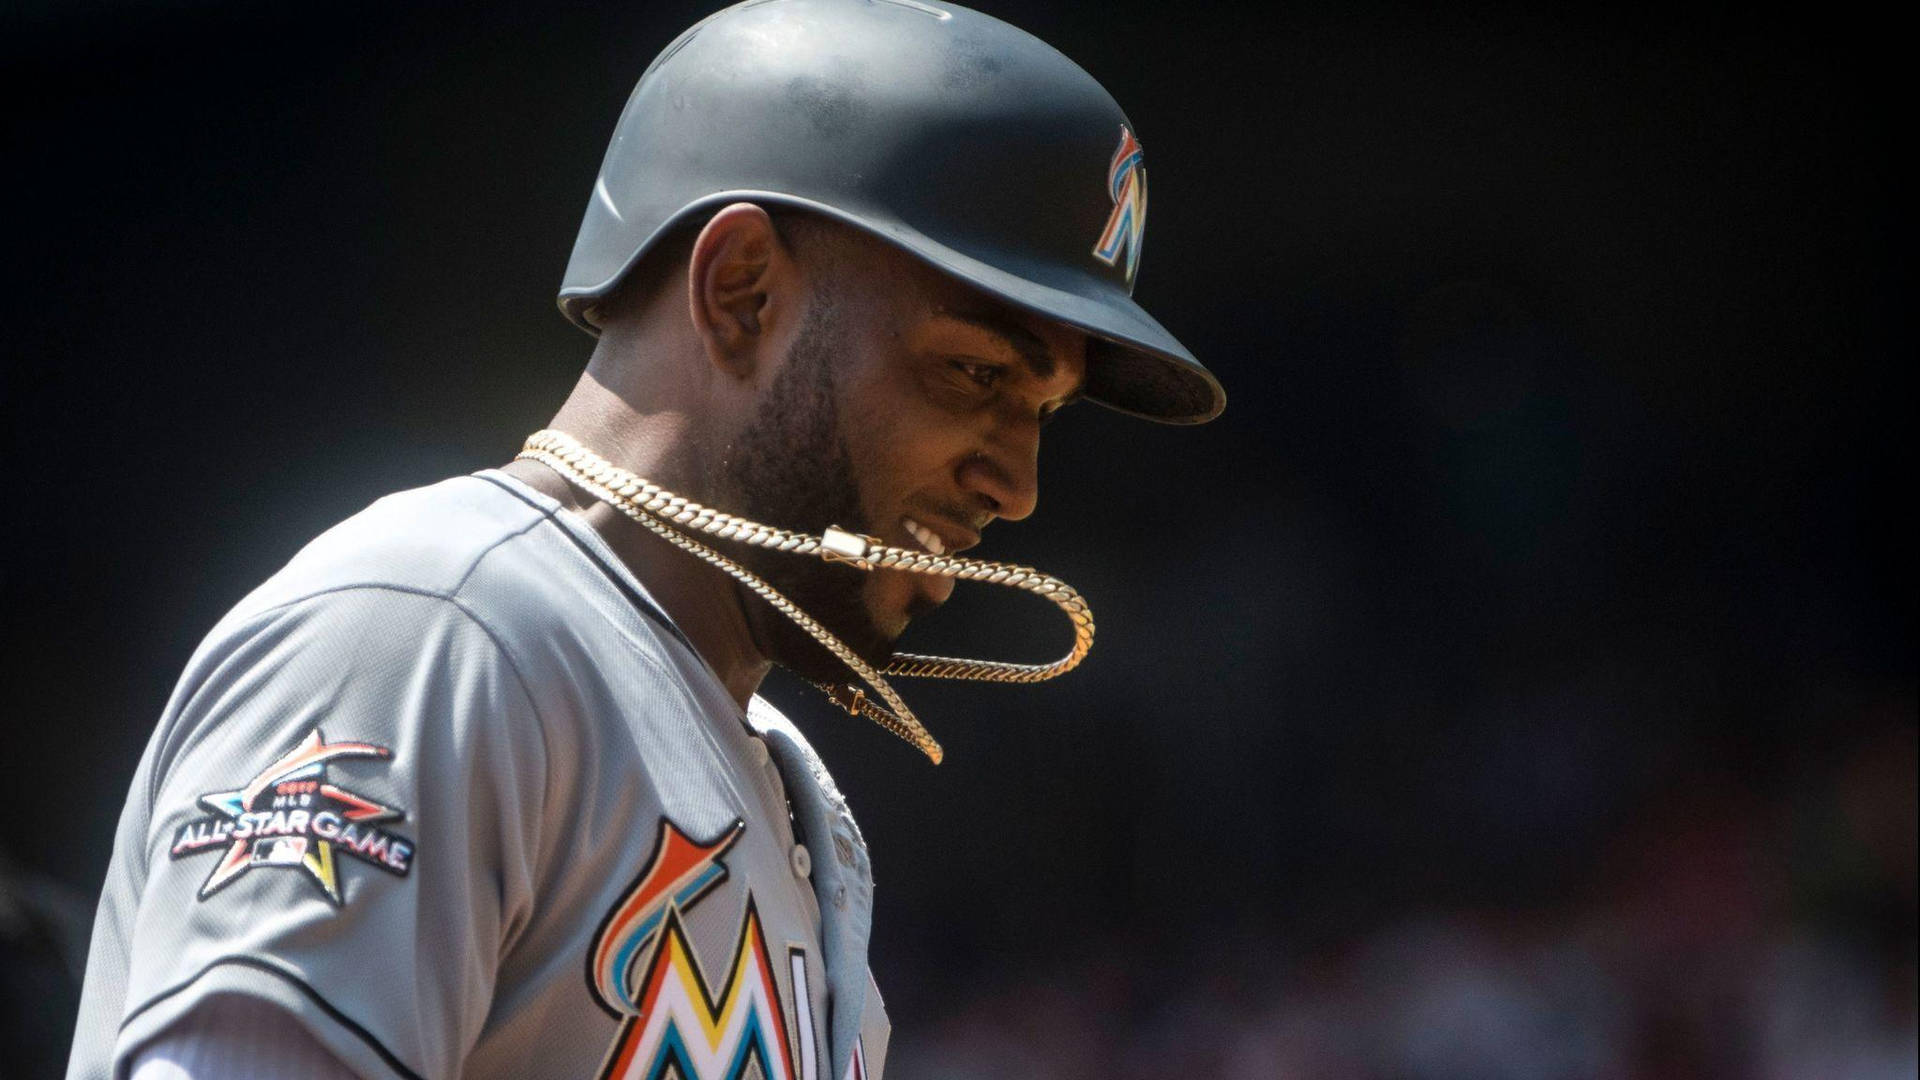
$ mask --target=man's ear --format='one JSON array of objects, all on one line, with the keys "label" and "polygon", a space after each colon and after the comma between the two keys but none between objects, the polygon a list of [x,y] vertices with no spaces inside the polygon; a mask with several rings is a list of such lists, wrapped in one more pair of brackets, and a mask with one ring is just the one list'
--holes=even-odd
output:
[{"label": "man's ear", "polygon": [[762,344],[771,338],[777,323],[795,306],[798,283],[795,263],[765,210],[751,203],[734,203],[720,210],[709,220],[694,242],[688,265],[690,315],[694,329],[703,340],[710,362],[737,377],[750,378],[758,366]]}]

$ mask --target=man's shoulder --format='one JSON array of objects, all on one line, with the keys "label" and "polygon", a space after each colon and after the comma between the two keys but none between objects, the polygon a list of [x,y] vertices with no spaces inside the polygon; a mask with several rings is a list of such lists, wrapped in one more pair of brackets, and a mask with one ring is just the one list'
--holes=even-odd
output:
[{"label": "man's shoulder", "polygon": [[[507,665],[541,708],[567,709],[568,694],[652,693],[667,681],[684,683],[704,702],[711,678],[679,633],[584,524],[566,521],[560,505],[502,473],[488,471],[386,496],[317,537],[224,616],[197,648],[184,681],[191,686],[217,669],[249,667],[265,656],[291,656],[289,648],[345,677],[359,670],[393,671],[430,659],[464,658]],[[580,679],[581,673],[606,669],[625,673],[616,678]],[[632,670],[635,660],[653,673],[643,677]],[[449,639],[470,650],[447,652]],[[343,648],[351,659],[335,661]]]},{"label": "man's shoulder", "polygon": [[280,570],[240,602],[235,614],[252,614],[330,592],[366,587],[453,599],[484,559],[541,524],[548,512],[484,475],[467,475],[384,496],[310,541]]},{"label": "man's shoulder", "polygon": [[591,639],[604,647],[610,639],[656,656],[674,652],[679,633],[585,525],[563,522],[561,505],[501,472],[489,470],[386,496],[312,540],[281,569],[233,608],[212,636],[232,632],[247,637],[288,609],[338,608],[356,613],[370,633],[402,638],[423,619],[458,616],[479,624],[504,650],[528,662],[568,643]]}]

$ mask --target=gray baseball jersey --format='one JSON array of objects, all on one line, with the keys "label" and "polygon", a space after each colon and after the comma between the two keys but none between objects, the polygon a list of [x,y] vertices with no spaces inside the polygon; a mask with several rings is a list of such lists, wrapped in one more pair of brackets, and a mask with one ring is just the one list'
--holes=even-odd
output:
[{"label": "gray baseball jersey", "polygon": [[880,1076],[889,1028],[866,965],[872,889],[865,845],[832,781],[794,727],[758,698],[745,713],[591,526],[509,475],[491,470],[385,498],[320,537],[221,620],[191,658],[132,781],[97,917],[69,1077],[122,1076],[136,1048],[211,994],[247,994],[284,1007],[345,1063],[367,1076],[822,1080]]}]

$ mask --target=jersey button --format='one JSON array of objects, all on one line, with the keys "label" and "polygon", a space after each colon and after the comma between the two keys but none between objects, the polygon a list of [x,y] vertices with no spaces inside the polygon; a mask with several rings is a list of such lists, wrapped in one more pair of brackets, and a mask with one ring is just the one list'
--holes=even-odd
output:
[{"label": "jersey button", "polygon": [[811,865],[811,859],[807,848],[802,844],[795,844],[791,851],[791,866],[795,875],[802,878],[810,877]]}]

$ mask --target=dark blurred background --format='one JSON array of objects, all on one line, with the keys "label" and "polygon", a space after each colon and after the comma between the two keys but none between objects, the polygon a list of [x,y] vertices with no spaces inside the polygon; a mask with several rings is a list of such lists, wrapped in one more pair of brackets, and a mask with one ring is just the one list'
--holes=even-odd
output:
[{"label": "dark blurred background", "polygon": [[[1908,196],[1896,196],[1892,146],[1909,140],[1894,29],[1843,9],[1637,13],[1608,6],[1430,11],[1367,2],[1267,5],[980,3],[1075,57],[1128,107],[1150,156],[1154,205],[1138,295],[1225,380],[1229,410],[1208,428],[1152,428],[1088,406],[1048,429],[1041,512],[979,552],[1047,567],[1089,595],[1102,637],[1081,672],[1034,690],[917,685],[911,697],[950,751],[942,768],[781,680],[768,689],[823,749],[872,841],[880,890],[872,958],[896,1026],[891,1080],[1039,1077],[1914,1077],[1916,679],[1911,431]],[[382,494],[505,461],[562,400],[590,347],[552,301],[610,127],[645,62],[711,2],[415,5],[15,0],[0,17],[9,197],[0,382],[10,476],[0,586],[9,811],[0,816],[0,1075],[45,1076],[63,1067],[91,913],[129,777],[179,669],[217,616],[315,534]],[[965,591],[915,642],[991,655],[1051,655],[1062,629],[1027,601]]]}]

